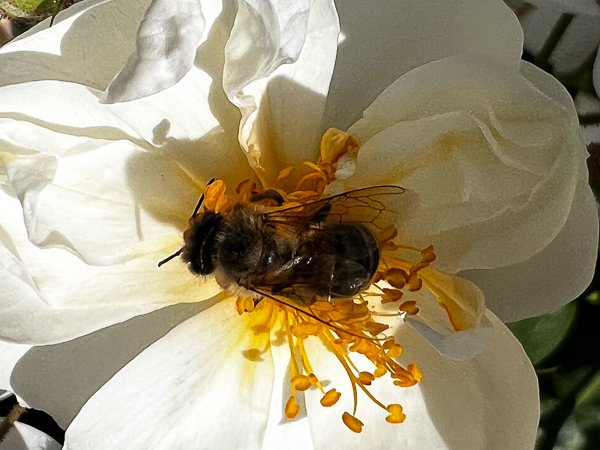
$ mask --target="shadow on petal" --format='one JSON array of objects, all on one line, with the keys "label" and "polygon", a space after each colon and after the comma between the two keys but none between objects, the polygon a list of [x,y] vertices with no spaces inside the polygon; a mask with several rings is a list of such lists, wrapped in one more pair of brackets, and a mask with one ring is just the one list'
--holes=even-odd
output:
[{"label": "shadow on petal", "polygon": [[11,382],[17,394],[32,407],[46,411],[52,415],[62,428],[66,428],[89,398],[122,368],[147,347],[161,338],[179,323],[211,307],[219,301],[220,295],[210,300],[195,304],[182,304],[164,308],[156,312],[135,318],[68,342],[54,345],[35,347],[25,354],[16,365],[11,378]]},{"label": "shadow on petal", "polygon": [[[167,138],[164,147],[155,152],[138,153],[127,161],[127,174],[129,187],[137,204],[159,222],[170,224],[183,231],[187,228],[187,221],[207,181],[214,177],[224,180],[232,190],[242,180],[255,177],[240,147],[234,146],[228,137],[219,126],[209,132],[199,140],[189,141]],[[155,129],[155,135],[162,133],[168,125],[162,122]]]},{"label": "shadow on petal", "polygon": [[[26,49],[41,47],[43,52],[19,50],[22,43],[18,40],[5,48],[10,52],[1,55],[2,66],[10,69],[0,75],[0,85],[11,84],[48,79],[77,82],[103,91],[115,75],[123,66],[135,48],[136,30],[150,1],[132,2],[128,0],[117,0],[95,6],[85,11],[73,20],[69,27],[61,37],[61,15],[70,15],[68,11],[58,16],[55,30],[40,30],[41,35],[29,39],[38,39],[38,46],[29,45]],[[15,51],[10,53],[14,45]]]}]

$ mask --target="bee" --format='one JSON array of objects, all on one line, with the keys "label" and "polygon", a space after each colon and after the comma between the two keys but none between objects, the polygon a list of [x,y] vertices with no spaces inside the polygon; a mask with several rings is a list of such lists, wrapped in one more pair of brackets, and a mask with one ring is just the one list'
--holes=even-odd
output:
[{"label": "bee", "polygon": [[[189,221],[189,227],[184,234],[184,245],[177,252],[160,262],[158,267],[179,255],[192,273],[199,276],[214,276],[219,284],[228,292],[252,297],[256,303],[266,297],[286,303],[309,307],[318,299],[328,301],[337,298],[352,298],[369,286],[380,264],[381,252],[375,233],[386,224],[386,200],[406,191],[402,188],[391,184],[352,190],[303,204],[284,205],[284,200],[278,192],[270,189],[254,195],[249,204],[238,204],[227,214],[211,212],[198,213],[204,199],[202,195]],[[259,202],[266,199],[274,200],[279,206],[267,208]]]}]

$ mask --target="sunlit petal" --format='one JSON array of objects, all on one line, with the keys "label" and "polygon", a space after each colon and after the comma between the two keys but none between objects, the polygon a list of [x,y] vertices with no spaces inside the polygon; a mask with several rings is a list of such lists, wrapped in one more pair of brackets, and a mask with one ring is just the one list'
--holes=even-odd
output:
[{"label": "sunlit petal", "polygon": [[148,8],[137,32],[136,49],[123,68],[109,86],[102,100],[107,103],[128,101],[154,94],[171,86],[180,80],[192,67],[198,45],[205,30],[211,28],[202,13],[201,2],[197,0],[153,0]]},{"label": "sunlit petal", "polygon": [[469,268],[486,268],[506,265],[527,259],[538,252],[554,239],[567,220],[577,183],[579,165],[585,156],[585,150],[581,142],[572,104],[565,104],[562,99],[566,93],[554,79],[552,90],[561,92],[561,100],[549,96],[545,87],[537,88],[519,74],[479,59],[448,58],[415,69],[399,79],[382,94],[365,113],[365,117],[350,129],[364,142],[358,156],[356,173],[347,184],[397,183],[419,195],[419,207],[407,211],[405,219],[398,225],[400,234],[422,246],[433,244],[437,256],[436,268],[452,272]]},{"label": "sunlit petal", "polygon": [[11,381],[12,372],[15,366],[21,358],[31,347],[30,345],[14,344],[0,340],[0,355],[2,355],[2,364],[0,364],[0,390],[14,391]]},{"label": "sunlit petal", "polygon": [[0,444],[0,450],[59,450],[63,447],[51,437],[31,426],[20,422],[15,422],[4,437]]},{"label": "sunlit petal", "polygon": [[[198,447],[199,442],[208,448],[232,447],[237,448],[260,449],[266,426],[273,384],[273,364],[268,351],[258,363],[244,358],[243,353],[254,346],[252,333],[247,332],[247,321],[236,314],[233,298],[222,302],[176,327],[162,339],[149,347],[106,384],[84,407],[67,431],[65,449],[99,449],[128,447],[133,449]],[[153,401],[148,403],[138,401],[143,397],[152,397]]]},{"label": "sunlit petal", "polygon": [[514,68],[518,65],[522,47],[522,32],[515,16],[502,1],[465,0],[446,2],[435,0],[407,0],[399,1],[379,0],[366,2],[362,0],[345,0],[337,3],[344,40],[340,44],[325,113],[324,125],[345,130],[360,118],[363,112],[377,97],[386,88],[398,78],[414,68],[434,60],[457,55],[477,55],[496,60]]},{"label": "sunlit petal", "polygon": [[[389,424],[384,420],[388,414],[359,392],[360,401],[356,417],[369,419],[360,434],[351,433],[339,419],[344,411],[352,411],[352,395],[343,395],[337,404],[325,409],[319,404],[320,392],[312,389],[306,392],[306,401],[312,436],[316,448],[386,448],[393,446],[408,448],[446,449],[459,450],[471,448],[528,450],[533,447],[539,412],[536,375],[522,347],[505,326],[491,314],[487,316],[493,326],[491,343],[485,350],[470,361],[454,361],[443,357],[410,327],[401,327],[396,338],[405,348],[401,360],[418,364],[424,376],[419,385],[409,388],[398,388],[385,378],[375,380],[370,390],[377,398],[385,399],[386,404],[399,403],[407,419],[401,424]],[[343,380],[348,378],[342,368],[330,362],[331,355],[322,351],[317,358],[313,358],[316,372],[329,374],[325,377],[346,390],[350,389]],[[331,420],[332,415],[339,420]]]},{"label": "sunlit petal", "polygon": [[49,28],[50,18],[43,22],[0,49],[0,85],[15,84],[29,81],[46,80],[56,80],[76,82],[101,90],[105,89],[116,74],[123,66],[135,48],[135,33],[151,0],[93,0],[79,3],[59,13],[53,26]]},{"label": "sunlit petal", "polygon": [[180,245],[178,233],[172,234],[170,239],[150,240],[133,248],[132,258],[125,263],[100,267],[87,265],[76,256],[60,249],[40,249],[29,242],[26,235],[19,201],[2,192],[0,198],[3,214],[0,220],[1,239],[0,256],[0,276],[4,290],[1,298],[0,333],[1,338],[23,343],[45,344],[64,341],[160,308],[176,303],[193,303],[212,297],[222,291],[215,281],[204,283],[191,276],[183,264],[169,264],[158,270],[157,262],[175,251]]},{"label": "sunlit petal", "polygon": [[[263,4],[243,1],[226,48],[226,60],[224,72],[224,88],[229,98],[240,108],[242,115],[239,138],[241,144],[247,151],[252,167],[267,169],[259,171],[259,175],[267,177],[266,173],[307,158],[308,152],[316,153],[319,140],[321,118],[335,57],[339,28],[336,13],[331,0],[308,0],[299,2],[280,1]],[[251,41],[260,44],[253,46],[246,45]],[[265,156],[264,164],[259,159],[261,155]]]}]

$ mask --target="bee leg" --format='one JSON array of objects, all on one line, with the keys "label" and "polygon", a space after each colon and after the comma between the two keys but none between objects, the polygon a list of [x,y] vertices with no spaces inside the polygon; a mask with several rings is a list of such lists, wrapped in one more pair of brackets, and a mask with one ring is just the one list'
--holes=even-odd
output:
[{"label": "bee leg", "polygon": [[250,202],[256,202],[267,199],[274,200],[280,207],[284,202],[284,200],[280,193],[273,189],[267,189],[265,191],[253,194],[250,198]]}]

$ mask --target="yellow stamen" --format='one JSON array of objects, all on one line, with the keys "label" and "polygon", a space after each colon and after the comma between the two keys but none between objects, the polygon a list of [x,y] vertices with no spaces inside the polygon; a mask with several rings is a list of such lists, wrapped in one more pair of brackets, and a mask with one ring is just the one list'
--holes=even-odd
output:
[{"label": "yellow stamen", "polygon": [[382,301],[381,299],[382,304],[390,303],[398,301],[402,298],[403,294],[401,290],[385,288],[381,290],[383,291],[383,292]]},{"label": "yellow stamen", "polygon": [[332,389],[325,393],[320,402],[321,402],[322,405],[326,407],[330,407],[337,403],[341,396],[341,393],[337,392],[336,389]]},{"label": "yellow stamen", "polygon": [[299,391],[305,391],[311,387],[312,383],[309,377],[304,375],[296,375],[291,379],[291,383],[294,389],[298,390]]},{"label": "yellow stamen", "polygon": [[420,370],[416,364],[408,364],[407,369],[412,375],[416,382],[420,382],[422,378],[422,374]]},{"label": "yellow stamen", "polygon": [[360,433],[364,424],[359,420],[355,417],[351,415],[347,412],[344,412],[342,418],[343,421],[349,429],[356,433]]},{"label": "yellow stamen", "polygon": [[394,359],[398,358],[401,354],[402,352],[402,348],[400,345],[394,344],[392,347],[387,350],[387,356]]},{"label": "yellow stamen", "polygon": [[416,302],[414,301],[405,301],[399,306],[399,310],[406,313],[408,315],[414,315],[418,313],[420,309],[416,306]]},{"label": "yellow stamen", "polygon": [[296,401],[296,400],[295,396],[291,396],[287,402],[284,410],[285,414],[288,419],[293,419],[297,416],[300,411],[300,408]]},{"label": "yellow stamen", "polygon": [[387,408],[388,412],[391,414],[385,418],[387,422],[392,423],[398,424],[404,422],[406,418],[406,414],[404,416],[402,407],[398,404],[390,404]]},{"label": "yellow stamen", "polygon": [[384,278],[389,284],[395,288],[399,289],[403,289],[408,279],[408,274],[404,270],[397,268],[392,268],[386,272]]},{"label": "yellow stamen", "polygon": [[359,376],[358,379],[362,384],[367,385],[371,385],[371,382],[375,379],[374,375],[368,372],[359,372]]},{"label": "yellow stamen", "polygon": [[[396,386],[405,387],[414,386],[423,376],[416,364],[410,364],[405,368],[396,360],[402,355],[402,347],[385,334],[389,326],[375,321],[374,316],[395,316],[414,315],[420,311],[415,300],[402,301],[394,314],[384,311],[371,312],[373,297],[385,304],[401,301],[407,291],[416,292],[426,288],[440,299],[440,305],[448,310],[459,307],[448,298],[449,289],[436,289],[430,279],[434,270],[429,267],[435,260],[435,254],[431,245],[423,250],[395,242],[398,237],[397,229],[392,224],[380,230],[376,236],[381,254],[380,264],[369,289],[354,298],[332,299],[316,296],[310,304],[298,304],[291,299],[286,304],[285,289],[281,294],[281,301],[263,298],[255,305],[255,299],[242,297],[236,301],[237,314],[252,313],[251,330],[256,334],[274,336],[273,340],[244,352],[244,356],[258,362],[271,345],[282,345],[286,340],[290,353],[290,385],[291,395],[285,406],[285,416],[291,419],[296,417],[301,409],[296,400],[297,391],[305,391],[314,386],[324,392],[320,403],[326,408],[337,403],[342,394],[333,388],[326,392],[311,366],[304,340],[316,338],[335,356],[346,372],[352,387],[354,404],[352,414],[345,412],[341,419],[354,432],[361,432],[363,423],[356,418],[359,391],[363,392],[370,400],[389,413],[386,419],[389,423],[402,423],[406,418],[399,404],[385,405],[371,394],[369,387],[375,382],[386,382],[384,375],[389,374]],[[275,189],[284,200],[284,207],[300,205],[324,198],[324,189],[342,173],[347,174],[360,145],[355,137],[338,130],[327,130],[321,143],[321,158],[318,164],[307,162],[298,167],[288,167],[280,171],[273,186],[267,186],[261,189]],[[235,205],[252,203],[256,206],[273,207],[273,199],[261,197],[260,190],[253,181],[245,180],[238,184],[235,195],[227,196],[225,184],[219,179],[205,189],[204,210],[227,214]],[[353,361],[353,353],[362,355],[373,364],[373,369],[359,371]],[[343,216],[344,212],[335,210],[335,204],[329,214]],[[457,312],[448,311],[453,326],[452,317],[459,317]]]}]

